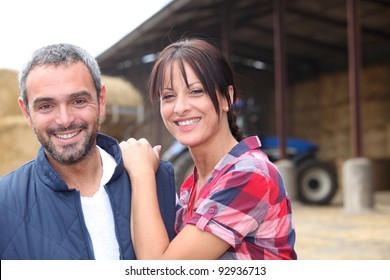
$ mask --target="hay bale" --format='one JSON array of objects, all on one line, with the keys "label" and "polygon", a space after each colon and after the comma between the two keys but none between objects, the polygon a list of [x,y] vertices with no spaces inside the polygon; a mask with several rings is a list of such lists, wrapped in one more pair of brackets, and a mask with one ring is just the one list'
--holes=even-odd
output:
[{"label": "hay bale", "polygon": [[15,115],[11,116],[3,117],[0,120],[0,176],[2,176],[18,167],[26,162],[35,158],[39,147],[39,144],[33,131],[28,125],[23,115],[20,113],[19,117]]},{"label": "hay bale", "polygon": [[390,166],[390,158],[377,158],[375,159],[371,159],[372,164],[373,178],[373,186],[375,190],[390,190],[389,179],[390,181],[390,172],[389,174]]},{"label": "hay bale", "polygon": [[102,75],[102,83],[105,84],[107,92],[106,116],[101,121],[101,127],[100,131],[113,137],[120,141],[125,140],[130,137],[143,121],[144,117],[143,116],[144,111],[143,108],[143,98],[137,89],[130,83],[122,78]]},{"label": "hay bale", "polygon": [[388,123],[385,127],[386,138],[387,146],[385,152],[386,152],[385,155],[390,158],[390,123]]},{"label": "hay bale", "polygon": [[303,109],[312,108],[318,106],[318,95],[320,90],[318,87],[318,83],[311,81],[305,81],[305,82],[292,86],[290,90],[289,96],[291,104],[294,108],[299,110]]},{"label": "hay bale", "polygon": [[134,86],[129,82],[119,77],[117,77],[102,75],[102,83],[106,86],[107,94],[107,106],[115,105],[119,105],[129,107],[135,107],[143,105],[143,100],[141,95],[138,90],[136,90]]},{"label": "hay bale", "polygon": [[378,99],[369,99],[362,103],[362,126],[363,130],[376,128],[385,126],[390,120],[390,100],[382,99],[384,100]]},{"label": "hay bale", "polygon": [[390,64],[388,65],[382,64],[384,65],[373,65],[364,69],[361,85],[362,85],[362,99],[373,99],[384,100],[388,99],[390,91],[390,81],[389,77],[390,69]]},{"label": "hay bale", "polygon": [[363,139],[363,147],[362,147],[364,155],[369,155],[370,158],[386,158],[387,136],[385,132],[385,127],[373,127],[364,130]]},{"label": "hay bale", "polygon": [[11,70],[0,69],[0,177],[35,157],[39,146],[39,144],[32,129],[30,129],[19,107],[18,103],[19,91],[17,77],[19,72]]},{"label": "hay bale", "polygon": [[5,69],[0,69],[0,117],[11,115],[20,115],[21,111],[18,104],[19,91],[17,77],[19,72]]}]

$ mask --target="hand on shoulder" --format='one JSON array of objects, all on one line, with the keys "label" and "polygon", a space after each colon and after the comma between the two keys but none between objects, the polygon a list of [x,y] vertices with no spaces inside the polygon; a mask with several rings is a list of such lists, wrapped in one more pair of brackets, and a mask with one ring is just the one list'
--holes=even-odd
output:
[{"label": "hand on shoulder", "polygon": [[154,173],[157,171],[160,161],[159,155],[161,150],[161,146],[159,145],[152,147],[148,141],[144,138],[141,138],[138,140],[134,138],[130,138],[126,141],[123,141],[119,144],[122,151],[123,162],[126,169],[130,176],[135,176],[144,174],[151,171]]}]

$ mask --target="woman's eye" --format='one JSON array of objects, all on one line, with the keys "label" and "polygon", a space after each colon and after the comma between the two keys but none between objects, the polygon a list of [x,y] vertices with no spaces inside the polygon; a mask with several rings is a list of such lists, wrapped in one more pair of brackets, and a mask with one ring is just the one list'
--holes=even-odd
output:
[{"label": "woman's eye", "polygon": [[161,100],[168,100],[173,98],[175,96],[172,94],[163,94],[165,95],[161,95]]},{"label": "woman's eye", "polygon": [[196,90],[192,90],[191,93],[191,94],[196,95],[202,94],[204,91],[201,89],[194,89]]}]

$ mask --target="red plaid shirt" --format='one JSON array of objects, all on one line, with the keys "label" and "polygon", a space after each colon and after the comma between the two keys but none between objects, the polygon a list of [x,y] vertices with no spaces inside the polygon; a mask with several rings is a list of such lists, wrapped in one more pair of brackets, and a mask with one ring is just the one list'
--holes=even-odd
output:
[{"label": "red plaid shirt", "polygon": [[[258,137],[254,136],[245,139],[235,146],[217,165],[213,172],[209,181],[200,191],[198,201],[192,206],[196,187],[196,171],[186,179],[181,188],[180,199],[177,206],[176,223],[176,232],[181,231],[186,224],[191,224],[203,231],[207,231],[221,238],[232,246],[219,259],[296,259],[297,255],[294,250],[295,232],[292,220],[291,204],[283,184],[282,179],[277,169],[264,153],[258,149],[261,145]],[[195,210],[191,216],[191,208]]]}]

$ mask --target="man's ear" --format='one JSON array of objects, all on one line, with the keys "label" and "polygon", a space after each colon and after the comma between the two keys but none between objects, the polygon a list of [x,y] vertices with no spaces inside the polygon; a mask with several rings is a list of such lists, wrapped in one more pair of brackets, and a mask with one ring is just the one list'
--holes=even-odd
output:
[{"label": "man's ear", "polygon": [[100,116],[102,119],[105,115],[105,110],[107,98],[106,95],[106,89],[104,85],[103,84],[101,89],[100,96],[99,106],[100,112]]},{"label": "man's ear", "polygon": [[25,117],[30,128],[32,127],[32,124],[30,115],[27,105],[21,97],[18,98],[19,107],[21,108],[22,112]]}]

